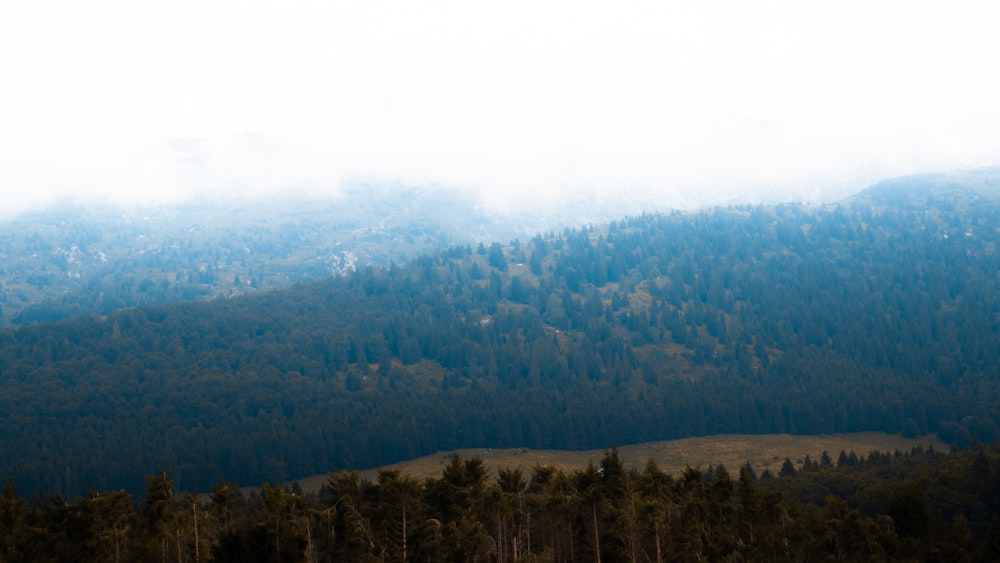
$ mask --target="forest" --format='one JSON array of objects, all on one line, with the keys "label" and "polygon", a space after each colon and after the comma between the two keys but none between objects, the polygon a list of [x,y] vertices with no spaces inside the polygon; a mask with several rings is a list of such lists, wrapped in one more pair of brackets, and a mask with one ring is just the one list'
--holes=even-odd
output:
[{"label": "forest", "polygon": [[686,468],[679,476],[663,472],[651,459],[643,468],[625,467],[614,447],[597,462],[571,471],[536,464],[530,471],[505,467],[490,475],[479,456],[464,459],[454,453],[439,476],[417,480],[396,470],[381,470],[373,480],[344,470],[330,474],[322,492],[305,494],[296,486],[266,485],[247,494],[227,480],[214,484],[207,495],[179,494],[168,471],[147,475],[141,499],[123,489],[107,492],[92,490],[70,502],[56,495],[24,500],[9,479],[0,500],[0,561],[125,562],[133,561],[300,562],[519,562],[812,561],[996,561],[1000,554],[1000,447],[979,445],[949,454],[918,448],[905,452],[839,453],[836,460],[827,452],[799,467],[787,458],[778,474],[755,475],[749,464],[730,471],[722,465]]},{"label": "forest", "polygon": [[88,490],[142,490],[149,471],[168,471],[178,490],[205,492],[222,479],[241,485],[279,483],[334,470],[370,468],[435,452],[467,447],[581,449],[720,433],[813,434],[878,430],[915,436],[934,432],[960,449],[999,438],[1000,260],[996,253],[999,210],[994,200],[962,189],[924,194],[917,205],[885,188],[833,206],[747,206],[639,216],[500,244],[455,246],[408,263],[356,272],[276,291],[204,302],[180,302],[0,330],[1,476],[11,476],[24,494],[84,495]]}]

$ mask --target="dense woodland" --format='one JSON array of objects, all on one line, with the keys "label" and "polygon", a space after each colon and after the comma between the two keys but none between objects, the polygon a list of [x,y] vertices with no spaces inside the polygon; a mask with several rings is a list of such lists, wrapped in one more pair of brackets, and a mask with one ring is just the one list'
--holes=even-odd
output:
[{"label": "dense woodland", "polygon": [[877,430],[915,435],[935,432],[958,448],[999,438],[1000,272],[998,208],[988,197],[957,189],[926,193],[918,206],[889,189],[823,209],[793,205],[742,207],[636,217],[500,245],[460,246],[391,268],[363,268],[353,274],[253,296],[120,310],[101,317],[32,324],[0,332],[1,475],[10,475],[26,494],[81,495],[87,490],[141,490],[148,472],[167,469],[180,490],[205,491],[222,478],[242,485],[283,481],[342,468],[368,468],[437,451],[469,447],[579,449],[717,433],[827,433]]},{"label": "dense woodland", "polygon": [[528,471],[509,467],[488,475],[481,459],[452,456],[439,477],[418,481],[396,470],[381,470],[373,481],[346,470],[331,474],[319,495],[267,484],[246,496],[232,482],[219,482],[203,497],[179,494],[168,472],[148,475],[141,499],[124,490],[90,493],[69,502],[60,497],[39,497],[27,502],[9,480],[0,501],[0,561],[125,562],[131,561],[308,562],[506,562],[821,561],[997,561],[1000,554],[1000,448],[979,446],[949,455],[919,448],[906,453],[824,454],[798,468],[787,458],[778,475],[757,475],[746,465],[731,473],[724,466],[685,469],[681,475],[664,474],[651,460],[644,468],[626,468],[613,448],[597,463],[568,472],[539,464]]}]

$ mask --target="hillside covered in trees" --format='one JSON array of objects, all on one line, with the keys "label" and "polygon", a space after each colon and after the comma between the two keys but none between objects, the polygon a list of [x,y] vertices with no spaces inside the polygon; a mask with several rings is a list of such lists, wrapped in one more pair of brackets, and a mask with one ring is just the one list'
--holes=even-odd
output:
[{"label": "hillside covered in trees", "polygon": [[356,187],[332,199],[322,200],[290,198],[240,202],[202,202],[198,204],[122,209],[110,206],[65,205],[0,220],[0,326],[52,321],[70,317],[106,314],[121,308],[225,297],[286,287],[294,283],[320,279],[370,265],[388,265],[466,239],[457,233],[485,235],[510,232],[482,214],[471,213],[476,200],[441,190],[408,190],[392,185]]},{"label": "hillside covered in trees", "polygon": [[6,218],[0,208],[0,327],[38,322],[49,322],[76,316],[105,315],[117,309],[181,301],[208,300],[271,290],[354,271],[358,268],[407,262],[424,253],[435,252],[450,245],[511,239],[531,233],[587,222],[603,223],[641,207],[635,203],[584,198],[561,202],[560,207],[536,205],[512,211],[485,204],[474,194],[436,186],[413,188],[391,184],[345,186],[337,195],[326,198],[283,197],[128,208],[68,204]]},{"label": "hillside covered in trees", "polygon": [[847,202],[817,209],[798,205],[752,206],[634,217],[502,245],[456,246],[405,265],[370,269],[283,290],[216,301],[120,310],[98,317],[26,325],[0,332],[0,412],[4,421],[0,475],[11,475],[22,492],[77,495],[89,488],[140,490],[148,472],[169,470],[180,489],[205,491],[222,478],[241,484],[274,483],[342,468],[367,468],[442,450],[466,447],[578,449],[717,433],[823,433],[877,430],[915,435],[935,432],[960,447],[998,439],[1000,391],[1000,255],[996,189],[972,188],[931,178],[876,187]]}]

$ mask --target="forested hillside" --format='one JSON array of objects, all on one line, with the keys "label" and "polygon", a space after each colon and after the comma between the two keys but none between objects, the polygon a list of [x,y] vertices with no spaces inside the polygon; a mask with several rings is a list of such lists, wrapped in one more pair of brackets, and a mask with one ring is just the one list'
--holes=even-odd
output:
[{"label": "forested hillside", "polygon": [[334,199],[299,199],[292,197],[264,201],[218,202],[127,209],[105,206],[64,205],[0,221],[0,326],[108,313],[121,308],[224,297],[273,289],[352,271],[357,267],[408,261],[423,252],[436,250],[472,235],[487,236],[511,232],[483,215],[471,213],[476,200],[443,190],[406,190],[399,186],[366,186],[350,189]]},{"label": "forested hillside", "polygon": [[578,449],[716,433],[821,433],[878,430],[916,435],[932,432],[961,447],[999,437],[1000,277],[998,206],[981,192],[935,186],[912,187],[922,206],[898,200],[896,189],[875,188],[854,200],[818,209],[794,205],[743,207],[637,217],[502,245],[458,246],[400,267],[362,269],[352,274],[279,291],[206,303],[180,303],[22,327],[0,333],[0,408],[4,421],[0,475],[13,475],[21,491],[79,494],[88,487],[139,490],[147,473],[168,468],[180,488],[204,490],[223,477],[242,484],[282,481],[341,468],[366,468],[441,450],[465,447],[514,447]]},{"label": "forested hillside", "polygon": [[326,198],[285,197],[260,200],[203,202],[140,208],[85,205],[64,205],[0,220],[0,327],[108,313],[121,308],[227,297],[270,290],[351,272],[360,267],[406,263],[424,252],[436,252],[450,245],[512,239],[516,237],[588,221],[604,222],[623,216],[635,203],[577,198],[556,208],[535,204],[528,208],[509,210],[486,207],[474,193],[439,187],[414,188],[392,184],[344,186],[337,195]]}]

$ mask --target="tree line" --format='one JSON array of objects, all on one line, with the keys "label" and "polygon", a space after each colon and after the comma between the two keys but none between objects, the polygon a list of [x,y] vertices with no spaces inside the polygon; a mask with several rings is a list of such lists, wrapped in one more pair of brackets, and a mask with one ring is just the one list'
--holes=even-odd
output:
[{"label": "tree line", "polygon": [[341,561],[526,562],[754,561],[905,560],[994,561],[1000,556],[1000,448],[981,446],[948,455],[918,447],[909,452],[871,452],[867,457],[841,451],[836,461],[827,452],[798,466],[787,458],[778,474],[756,475],[749,463],[731,474],[725,466],[687,467],[679,476],[663,472],[652,459],[642,468],[625,467],[613,447],[598,463],[568,471],[541,464],[530,469],[501,468],[492,476],[479,457],[463,458],[453,453],[439,476],[420,481],[397,470],[380,470],[372,480],[347,471],[332,472],[321,492],[305,493],[297,486],[266,485],[247,494],[230,481],[217,482],[206,495],[180,494],[167,471],[147,476],[141,499],[124,490],[88,493],[71,501],[58,496],[20,498],[13,480],[9,480],[0,499],[0,560],[4,561],[323,562]]}]

